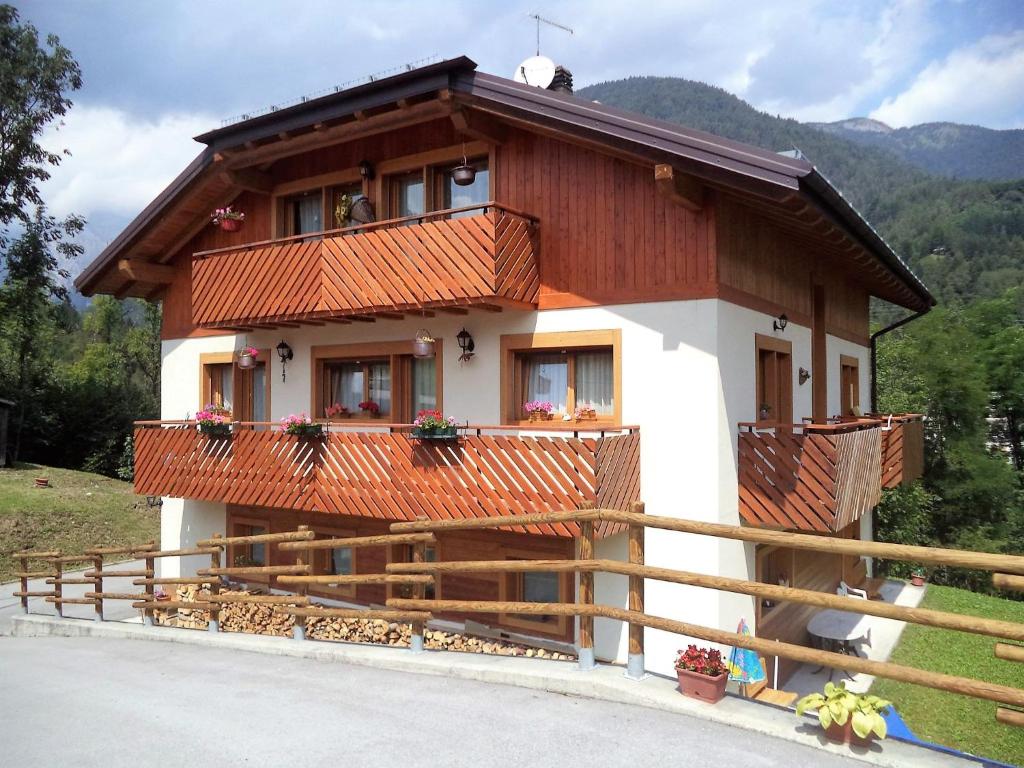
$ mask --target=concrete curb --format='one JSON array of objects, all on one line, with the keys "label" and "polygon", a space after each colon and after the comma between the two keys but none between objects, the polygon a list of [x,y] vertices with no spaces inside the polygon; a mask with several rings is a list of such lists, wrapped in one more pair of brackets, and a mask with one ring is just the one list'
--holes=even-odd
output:
[{"label": "concrete curb", "polygon": [[658,709],[722,723],[859,760],[872,765],[896,768],[919,766],[961,768],[982,762],[891,739],[873,745],[871,749],[842,747],[828,742],[810,717],[804,724],[796,722],[793,712],[730,695],[713,707],[679,695],[675,680],[653,675],[639,683],[626,679],[622,667],[600,664],[592,671],[581,672],[575,664],[540,659],[514,658],[452,652],[411,653],[406,649],[323,641],[296,641],[284,638],[161,627],[145,627],[138,623],[102,622],[30,614],[11,617],[13,637],[92,637],[178,643],[274,655],[351,664],[387,670],[449,677],[525,688]]}]

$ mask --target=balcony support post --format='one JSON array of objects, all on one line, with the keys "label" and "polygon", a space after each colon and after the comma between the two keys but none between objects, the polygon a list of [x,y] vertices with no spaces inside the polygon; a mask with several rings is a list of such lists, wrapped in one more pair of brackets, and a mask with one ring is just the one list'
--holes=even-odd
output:
[{"label": "balcony support post", "polygon": [[[220,603],[212,600],[209,612],[208,631],[212,633],[219,633],[219,625]],[[221,547],[215,545],[212,549],[210,556],[211,560],[211,568],[221,568]],[[210,584],[210,591],[211,597],[219,595],[220,589],[220,577],[214,577]],[[210,538],[217,539],[222,538],[221,533],[216,533]]]},{"label": "balcony support post", "polygon": [[[580,671],[590,671],[596,668],[594,649],[594,617],[590,615],[580,615],[579,623],[578,667]],[[578,560],[594,560],[594,523],[588,520],[580,522],[580,534],[578,542]],[[580,571],[579,576],[578,602],[582,605],[591,607],[594,603],[594,571]],[[594,509],[594,502],[585,501],[580,504],[580,509]]]},{"label": "balcony support post", "polygon": [[[421,620],[413,621],[411,626],[410,649],[413,653],[422,653],[424,650],[424,622]],[[422,542],[416,542],[412,548],[412,559],[414,563],[422,564],[426,559],[426,545]],[[420,600],[424,600],[426,591],[424,585],[420,584],[413,585],[413,594],[415,599]]]}]

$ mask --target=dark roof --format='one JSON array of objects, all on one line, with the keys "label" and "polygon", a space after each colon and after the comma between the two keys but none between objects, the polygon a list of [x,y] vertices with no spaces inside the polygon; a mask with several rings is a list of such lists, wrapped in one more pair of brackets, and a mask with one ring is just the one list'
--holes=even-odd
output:
[{"label": "dark roof", "polygon": [[81,291],[141,232],[212,163],[216,152],[365,110],[444,89],[451,89],[457,97],[481,109],[533,124],[545,124],[561,132],[609,145],[658,162],[669,162],[694,175],[725,186],[738,187],[779,201],[800,193],[839,220],[927,306],[936,304],[929,291],[874,229],[821,173],[806,159],[788,156],[562,93],[520,84],[508,79],[475,71],[477,64],[464,56],[404,72],[266,114],[196,136],[196,140],[208,146],[78,277],[74,283]]}]

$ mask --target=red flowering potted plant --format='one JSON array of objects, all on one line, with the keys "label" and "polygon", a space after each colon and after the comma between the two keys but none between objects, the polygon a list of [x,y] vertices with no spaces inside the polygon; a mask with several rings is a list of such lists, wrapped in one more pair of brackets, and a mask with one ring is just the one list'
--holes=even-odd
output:
[{"label": "red flowering potted plant", "polygon": [[238,353],[238,367],[242,369],[250,369],[255,367],[257,357],[259,353],[258,349],[252,346],[246,346]]},{"label": "red flowering potted plant", "polygon": [[333,403],[325,408],[325,417],[329,420],[335,420],[348,417],[350,413],[347,407],[338,403]]},{"label": "red flowering potted plant", "polygon": [[245,218],[244,212],[234,210],[231,206],[226,206],[228,207],[215,209],[211,214],[211,223],[215,226],[219,226],[222,230],[230,232],[238,231],[241,227]]},{"label": "red flowering potted plant", "polygon": [[451,417],[444,417],[440,410],[420,410],[413,423],[414,427],[412,433],[415,438],[422,439],[432,439],[451,440],[457,437],[456,421]]},{"label": "red flowering potted plant", "polygon": [[727,669],[718,650],[698,647],[692,644],[685,651],[679,650],[675,664],[680,690],[683,695],[710,703],[715,703],[724,697],[728,676]]},{"label": "red flowering potted plant", "polygon": [[368,418],[377,418],[380,414],[380,406],[375,401],[369,400],[359,402],[359,407]]},{"label": "red flowering potted plant", "polygon": [[281,420],[281,429],[284,433],[304,439],[318,438],[323,436],[323,425],[312,421],[305,413],[288,415]]},{"label": "red flowering potted plant", "polygon": [[211,438],[225,438],[230,436],[231,430],[231,412],[216,404],[209,404],[196,414],[196,420],[200,433]]}]

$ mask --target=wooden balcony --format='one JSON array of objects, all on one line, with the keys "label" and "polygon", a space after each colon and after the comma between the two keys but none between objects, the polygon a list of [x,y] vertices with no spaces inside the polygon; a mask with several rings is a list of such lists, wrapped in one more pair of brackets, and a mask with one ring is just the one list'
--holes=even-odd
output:
[{"label": "wooden balcony", "polygon": [[882,487],[890,488],[911,483],[923,476],[924,470],[924,431],[923,416],[919,414],[901,414],[897,415],[876,416],[882,421]]},{"label": "wooden balcony", "polygon": [[742,424],[739,436],[739,512],[744,521],[753,526],[828,532],[836,532],[870,512],[881,499],[882,470],[883,422],[875,419],[863,419],[855,422],[832,424],[807,424],[764,427],[756,424]]},{"label": "wooden balcony", "polygon": [[496,203],[448,210],[321,233],[315,236],[294,237],[196,253],[192,265],[192,312],[195,325],[212,328],[262,327],[327,318],[338,320],[441,307],[536,307],[540,281],[536,259],[536,219]]},{"label": "wooden balcony", "polygon": [[[639,433],[636,428],[523,430],[495,427],[466,427],[456,441],[423,441],[412,438],[409,425],[331,427],[321,439],[302,439],[284,434],[274,425],[236,425],[230,438],[212,439],[199,433],[194,422],[138,422],[135,431],[135,488],[139,494],[216,501],[234,504],[400,520],[494,517],[575,509],[586,500],[604,508],[625,510],[629,503],[639,499]],[[577,523],[530,526],[513,530],[543,535],[569,537],[579,534]],[[616,533],[616,525],[603,523],[597,535]]]}]

